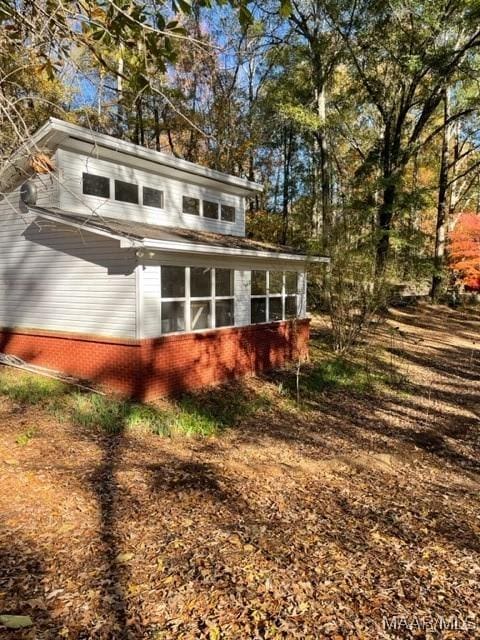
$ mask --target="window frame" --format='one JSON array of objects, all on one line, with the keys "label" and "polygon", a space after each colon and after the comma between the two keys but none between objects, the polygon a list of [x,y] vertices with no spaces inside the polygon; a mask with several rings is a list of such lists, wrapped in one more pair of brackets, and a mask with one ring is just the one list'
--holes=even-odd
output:
[{"label": "window frame", "polygon": [[[252,269],[251,274],[255,271],[265,272],[266,284],[266,289],[265,294],[254,294],[250,293],[250,320],[252,324],[259,324],[291,320],[299,317],[299,297],[298,288],[299,271],[289,271],[274,269]],[[265,299],[266,320],[262,322],[252,322],[252,299]],[[282,287],[280,293],[270,293],[270,272],[282,273]],[[270,299],[277,299],[281,298],[282,315],[282,319],[272,319],[270,316]],[[297,285],[296,293],[292,294],[286,292],[286,283],[287,273],[295,273]],[[296,312],[294,317],[286,317],[286,302],[287,298],[295,298],[295,304]]]},{"label": "window frame", "polygon": [[[182,194],[182,215],[189,215],[197,217],[203,217],[203,215],[201,203],[202,201],[200,197],[192,196],[191,196],[187,194]],[[184,210],[184,200],[187,199],[196,200],[198,203],[198,213],[194,213],[188,212]]]},{"label": "window frame", "polygon": [[[140,203],[140,186],[138,183],[130,182],[117,178],[114,178],[114,187],[113,200],[116,202],[120,202],[126,204],[137,206],[141,206]],[[120,186],[120,184],[133,187],[136,187],[136,201],[121,199],[117,197],[117,182]],[[143,192],[142,195],[143,198]]]},{"label": "window frame", "polygon": [[[108,176],[100,175],[96,173],[91,173],[87,171],[82,171],[82,196],[100,198],[104,200],[110,200],[112,191],[111,178]],[[99,195],[97,194],[85,193],[84,189],[85,181],[85,176],[91,176],[96,178],[100,178],[106,181],[108,185],[108,195],[106,196]]]},{"label": "window frame", "polygon": [[[235,224],[236,222],[237,214],[237,210],[236,206],[225,202],[220,202],[219,213],[219,220],[224,223],[231,224]],[[231,220],[225,219],[223,216],[223,207],[228,207],[233,209],[233,219]]]},{"label": "window frame", "polygon": [[[207,196],[203,196],[201,200],[201,216],[207,220],[216,220],[216,221],[220,220],[221,210],[221,202],[216,198]],[[205,215],[205,204],[206,202],[210,204],[217,204],[217,214],[215,218]]]},{"label": "window frame", "polygon": [[[146,207],[153,209],[157,209],[164,210],[165,208],[165,194],[164,189],[160,189],[151,186],[147,184],[141,183],[141,200],[142,198],[141,206]],[[145,200],[145,188],[151,191],[155,191],[161,194],[161,205],[146,204],[144,200]]]},{"label": "window frame", "polygon": [[[185,297],[174,297],[162,298],[162,289],[163,267],[174,266],[181,266],[175,265],[162,264],[160,268],[160,335],[175,335],[181,333],[186,333],[199,332],[227,328],[235,326],[235,270],[230,268],[205,266],[206,267],[188,266],[182,266],[184,268],[185,286]],[[162,302],[184,302],[184,317],[185,331],[162,332]],[[204,268],[210,270],[210,296],[191,296],[191,270],[195,268]],[[211,311],[210,316],[210,326],[204,328],[192,329],[192,323],[191,302],[209,302]],[[216,326],[216,301],[233,300],[233,323],[228,325]],[[217,269],[225,269],[231,272],[232,284],[232,295],[226,296],[216,295],[216,273]]]}]

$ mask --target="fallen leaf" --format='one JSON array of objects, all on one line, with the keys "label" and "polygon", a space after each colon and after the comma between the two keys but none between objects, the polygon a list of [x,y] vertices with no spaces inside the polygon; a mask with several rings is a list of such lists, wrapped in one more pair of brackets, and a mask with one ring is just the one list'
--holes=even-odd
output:
[{"label": "fallen leaf", "polygon": [[10,629],[19,629],[29,627],[33,625],[33,622],[30,616],[16,615],[5,615],[0,615],[0,624]]}]

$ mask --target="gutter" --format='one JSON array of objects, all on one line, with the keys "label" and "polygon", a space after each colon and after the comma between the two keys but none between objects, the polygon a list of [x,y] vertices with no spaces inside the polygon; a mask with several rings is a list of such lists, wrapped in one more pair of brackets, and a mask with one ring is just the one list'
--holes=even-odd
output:
[{"label": "gutter", "polygon": [[[187,253],[201,255],[217,255],[243,257],[257,259],[271,259],[318,263],[330,263],[330,258],[323,256],[310,256],[302,254],[296,254],[263,250],[254,250],[196,243],[190,243],[162,240],[153,240],[147,238],[141,241],[136,241],[133,246],[158,251],[176,253]],[[132,245],[129,240],[124,239],[120,241],[120,246],[124,248],[131,247]]]}]

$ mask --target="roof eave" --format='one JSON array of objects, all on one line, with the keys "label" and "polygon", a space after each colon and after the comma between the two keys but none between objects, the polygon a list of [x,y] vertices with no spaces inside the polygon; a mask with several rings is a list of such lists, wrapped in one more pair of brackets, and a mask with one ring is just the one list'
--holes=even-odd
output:
[{"label": "roof eave", "polygon": [[[297,254],[264,250],[245,249],[236,247],[226,247],[218,245],[211,245],[194,242],[184,242],[161,240],[155,240],[146,238],[142,241],[136,241],[135,246],[140,246],[148,250],[176,253],[193,253],[199,255],[216,255],[248,258],[262,260],[266,260],[291,261],[305,263],[329,263],[331,259],[325,256],[311,256],[303,254]],[[131,247],[132,245],[130,240],[125,239],[120,242],[121,247]]]},{"label": "roof eave", "polygon": [[133,143],[104,134],[92,131],[80,126],[51,117],[41,129],[46,127],[59,133],[66,137],[73,137],[91,144],[98,143],[113,151],[128,153],[134,153],[138,157],[151,162],[160,166],[165,166],[177,170],[191,173],[205,179],[210,179],[244,191],[246,194],[263,192],[263,186],[257,183],[212,169],[160,152],[142,147]]},{"label": "roof eave", "polygon": [[157,240],[123,235],[107,229],[103,229],[90,225],[86,222],[82,223],[66,220],[54,214],[49,214],[31,205],[28,210],[36,215],[47,220],[67,225],[82,231],[87,231],[102,236],[106,236],[119,241],[121,248],[131,249],[133,248],[170,253],[178,253],[211,256],[237,257],[250,259],[295,262],[304,264],[315,263],[330,263],[330,258],[323,256],[311,256],[303,254],[297,254],[264,250],[243,249],[236,247],[226,247],[219,245],[212,245],[186,241],[182,242],[166,240]]}]

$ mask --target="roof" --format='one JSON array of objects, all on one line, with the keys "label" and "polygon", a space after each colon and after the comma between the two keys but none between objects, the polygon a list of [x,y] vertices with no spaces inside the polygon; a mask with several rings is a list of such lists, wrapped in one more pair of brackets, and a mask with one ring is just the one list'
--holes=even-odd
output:
[{"label": "roof", "polygon": [[50,118],[30,139],[26,141],[18,151],[10,158],[8,170],[1,180],[5,188],[7,181],[9,190],[14,188],[15,174],[17,175],[17,184],[28,176],[28,159],[34,151],[54,151],[59,145],[88,145],[88,153],[106,154],[114,158],[119,154],[125,157],[130,156],[157,165],[159,172],[179,178],[187,172],[192,180],[205,180],[223,184],[231,189],[246,195],[263,191],[263,187],[255,182],[218,171],[181,159],[169,154],[153,150],[113,136],[97,132],[90,129],[55,118]]},{"label": "roof", "polygon": [[180,228],[160,226],[100,216],[96,214],[84,215],[69,212],[55,208],[46,208],[35,206],[30,206],[29,211],[45,219],[60,222],[64,224],[119,239],[122,247],[135,247],[175,252],[183,252],[239,256],[257,258],[267,258],[317,262],[330,262],[328,257],[308,256],[295,249],[284,246],[274,245],[242,237]]}]

